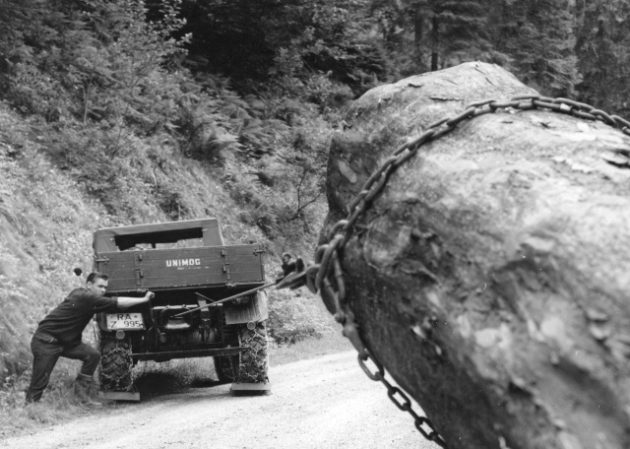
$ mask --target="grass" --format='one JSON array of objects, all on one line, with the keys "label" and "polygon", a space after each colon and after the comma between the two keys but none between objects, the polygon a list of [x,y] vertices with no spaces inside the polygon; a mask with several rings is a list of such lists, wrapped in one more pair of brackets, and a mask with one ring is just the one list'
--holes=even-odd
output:
[{"label": "grass", "polygon": [[50,383],[40,403],[24,405],[24,390],[28,387],[30,371],[17,378],[6,378],[3,387],[0,391],[0,439],[14,435],[39,429],[43,426],[51,425],[83,415],[86,411],[86,407],[79,402],[73,392],[73,383],[78,371],[78,365],[67,360],[60,360],[52,374]]},{"label": "grass", "polygon": [[[128,407],[134,404],[109,403],[102,409],[90,409],[80,404],[73,395],[72,384],[80,366],[76,362],[60,359],[51,377],[51,382],[40,403],[24,406],[24,391],[29,381],[28,373],[18,378],[6,379],[0,391],[0,444],[2,439],[39,430],[44,426],[49,426],[102,410],[106,413],[113,408]],[[208,358],[177,360],[160,363],[148,362],[140,364],[136,369],[136,384],[145,401],[162,395],[180,392],[190,388],[209,387],[218,385],[212,361]],[[324,333],[320,338],[305,339],[293,344],[280,345],[270,344],[270,363],[271,367],[306,359],[314,358],[352,349],[350,342],[342,336],[339,330]]]}]

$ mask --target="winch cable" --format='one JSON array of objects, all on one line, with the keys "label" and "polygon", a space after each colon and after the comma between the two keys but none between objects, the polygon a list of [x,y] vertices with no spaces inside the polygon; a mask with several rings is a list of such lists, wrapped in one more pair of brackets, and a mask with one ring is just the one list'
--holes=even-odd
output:
[{"label": "winch cable", "polygon": [[204,309],[210,307],[214,306],[233,300],[240,298],[240,297],[248,295],[267,288],[275,286],[278,282],[272,282],[274,283],[269,283],[250,289],[208,304],[182,312],[178,314],[172,316],[172,318],[178,318]]}]

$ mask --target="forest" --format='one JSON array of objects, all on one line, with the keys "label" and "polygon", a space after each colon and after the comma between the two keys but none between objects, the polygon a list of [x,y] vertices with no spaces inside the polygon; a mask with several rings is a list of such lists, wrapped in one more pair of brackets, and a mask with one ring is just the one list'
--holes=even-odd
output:
[{"label": "forest", "polygon": [[[216,216],[223,220],[228,240],[261,239],[272,258],[287,250],[310,258],[326,208],[324,186],[328,145],[332,134],[345,127],[345,106],[369,89],[383,83],[476,60],[498,64],[544,95],[570,97],[622,116],[629,116],[630,0],[341,0],[0,0],[0,128],[3,177],[0,201],[1,236],[0,299],[3,305],[18,303],[29,306],[28,323],[18,317],[19,307],[7,313],[0,329],[1,372],[12,375],[28,369],[28,334],[46,307],[52,305],[70,281],[64,276],[89,247],[89,232],[97,226]],[[317,334],[320,328],[308,308],[297,318],[296,302],[288,309],[284,292],[272,308],[272,336],[280,342]],[[39,208],[41,217],[30,216],[29,207]],[[45,301],[26,300],[45,294]],[[78,194],[86,202],[73,204]],[[18,180],[15,167],[23,168]],[[88,203],[91,213],[80,210]]]},{"label": "forest", "polygon": [[[322,199],[322,178],[327,140],[336,127],[342,126],[344,105],[377,84],[474,60],[497,63],[543,94],[574,98],[623,116],[628,112],[629,1],[529,0],[486,0],[464,1],[432,0],[323,0],[199,1],[187,0],[109,1],[1,0],[0,5],[0,98],[13,110],[38,121],[37,126],[49,136],[46,151],[54,162],[68,171],[114,215],[133,221],[145,218],[136,203],[121,192],[128,188],[158,198],[161,211],[172,219],[190,216],[191,207],[175,185],[154,180],[143,168],[146,161],[135,146],[149,145],[148,156],[159,164],[167,148],[213,167],[225,166],[228,160],[249,166],[258,184],[289,193],[273,203],[225,168],[223,184],[248,213],[241,218],[260,229],[271,241],[282,235],[296,238],[281,244],[290,247],[310,232],[309,206]],[[134,175],[137,186],[112,179],[113,173]],[[130,157],[139,159],[136,164],[128,163]]]},{"label": "forest", "polygon": [[[437,71],[472,60],[497,64],[542,95],[583,101],[608,113],[630,118],[630,0],[0,0],[0,308],[0,437],[9,429],[53,423],[70,408],[62,393],[76,373],[76,365],[57,365],[51,384],[51,411],[30,416],[23,406],[23,390],[29,378],[32,355],[28,344],[39,320],[82,280],[71,274],[76,266],[89,272],[92,262],[92,232],[100,227],[217,216],[227,244],[258,242],[266,248],[265,267],[269,279],[277,273],[280,254],[286,251],[311,260],[328,207],[325,186],[331,138],[351,126],[350,105],[371,88],[413,75]],[[339,329],[318,298],[305,291],[274,291],[269,300],[269,335],[275,347],[291,347]],[[88,340],[97,338],[88,328],[84,336]],[[448,95],[431,100],[447,102]],[[519,396],[525,391],[515,382]]]}]

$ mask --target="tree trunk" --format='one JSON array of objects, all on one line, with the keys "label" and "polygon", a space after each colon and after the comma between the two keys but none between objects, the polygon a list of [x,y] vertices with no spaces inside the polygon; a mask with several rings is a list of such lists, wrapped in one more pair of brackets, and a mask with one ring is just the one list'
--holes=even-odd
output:
[{"label": "tree trunk", "polygon": [[434,71],[438,70],[439,58],[439,37],[440,39],[439,30],[439,20],[437,15],[434,15],[432,19],[432,24],[431,55],[431,71]]},{"label": "tree trunk", "polygon": [[414,51],[416,60],[422,62],[422,46],[424,34],[424,14],[422,14],[423,9],[419,6],[416,6],[413,16],[414,32]]},{"label": "tree trunk", "polygon": [[[630,138],[605,124],[548,111],[516,111],[491,113],[462,122],[453,132],[431,143],[399,167],[359,221],[340,256],[347,287],[346,305],[355,313],[362,338],[396,381],[419,402],[451,449],[626,449],[630,447],[630,210]],[[355,102],[348,115],[351,128],[333,138],[327,184],[330,209],[324,232],[347,214],[347,207],[367,178],[400,144],[424,131],[431,122],[461,112],[469,102],[490,98],[501,100],[534,92],[496,65],[469,63],[372,89]]]}]

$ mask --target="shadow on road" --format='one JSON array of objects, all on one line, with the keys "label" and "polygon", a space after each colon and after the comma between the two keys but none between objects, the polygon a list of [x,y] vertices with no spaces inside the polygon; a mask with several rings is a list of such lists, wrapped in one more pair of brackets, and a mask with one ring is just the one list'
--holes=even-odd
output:
[{"label": "shadow on road", "polygon": [[143,401],[149,400],[153,398],[171,394],[184,392],[191,388],[208,388],[224,384],[212,378],[204,378],[196,377],[192,379],[184,379],[179,373],[159,372],[142,373],[136,380],[135,384],[141,395]]}]

